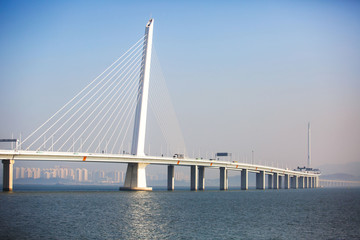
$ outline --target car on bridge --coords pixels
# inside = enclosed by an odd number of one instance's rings
[[[173,158],[182,159],[184,159],[184,157],[185,159],[184,154],[175,154],[174,153]]]

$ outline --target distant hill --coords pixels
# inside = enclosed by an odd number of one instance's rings
[[[356,176],[349,174],[340,173],[336,174],[322,175],[321,175],[320,179],[331,180],[335,180],[352,181],[360,181],[360,176]]]
[[[317,168],[319,168],[323,176],[324,175],[343,174],[353,175],[355,178],[359,178],[360,176],[360,162],[350,162],[350,163],[330,164],[321,165],[316,167]]]

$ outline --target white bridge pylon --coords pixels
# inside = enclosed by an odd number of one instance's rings
[[[149,92],[150,71],[151,63],[153,28],[154,20],[150,19],[146,25],[145,32],[145,38],[143,50],[143,57],[141,73],[142,74],[139,81],[139,84],[135,119],[131,152],[132,154],[140,157],[145,156],[145,142],[146,126]],[[147,187],[146,180],[146,173],[145,168],[148,164],[138,163],[128,163],[125,180],[124,186],[119,189],[122,190],[152,190],[152,187]]]
[[[86,156],[93,154],[112,155],[122,155],[142,158],[150,155],[150,142],[154,153],[162,157],[171,156],[177,151],[186,152],[184,140],[171,101],[156,53],[153,49],[153,30],[154,20],[150,19],[146,25],[144,35],[120,57],[35,130],[22,140],[16,145],[15,153],[21,151],[42,153],[46,152],[69,153]],[[145,169],[148,163],[140,161],[136,162],[129,161],[123,190],[152,190],[147,187]]]

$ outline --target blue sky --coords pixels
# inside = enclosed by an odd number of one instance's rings
[[[228,151],[249,158],[253,149],[259,162],[279,162],[293,167],[306,164],[306,147],[307,121],[312,122],[313,159],[314,165],[360,161],[360,5],[358,1],[123,1],[0,1],[0,106],[1,118],[0,137],[5,138],[12,134],[28,133],[39,125],[109,65],[143,35],[144,27],[150,16],[155,19],[154,32],[154,44],[164,72],[189,152],[200,149],[204,152]]]

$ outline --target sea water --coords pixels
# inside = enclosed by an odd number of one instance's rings
[[[223,191],[213,190],[199,191],[177,190],[172,192],[157,190],[150,192],[120,192],[114,187],[100,189],[96,188],[65,188],[38,187],[31,190],[18,190],[11,193],[0,193],[0,239],[360,239],[360,188],[267,190],[251,190],[245,191],[237,190]]]

